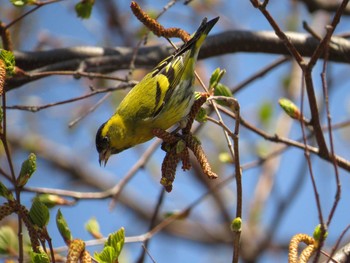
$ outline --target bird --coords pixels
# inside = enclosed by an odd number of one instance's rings
[[[158,129],[166,130],[179,123],[185,121],[188,114],[195,99],[194,83],[195,77],[195,65],[199,51],[205,39],[210,31],[220,18],[217,17],[209,21],[205,18],[190,40],[184,44],[171,55],[163,60],[136,85],[133,87],[120,103],[115,112],[107,121],[100,126],[96,134],[96,148],[99,155],[99,164],[105,166],[110,156],[121,152],[127,149],[150,140],[154,137],[153,130]]]

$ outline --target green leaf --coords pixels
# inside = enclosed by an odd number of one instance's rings
[[[125,232],[123,227],[118,230],[118,231],[113,233],[109,235],[107,240],[105,244],[105,246],[110,246],[114,248],[117,254],[117,256],[118,258],[123,248],[125,237]]]
[[[242,227],[242,219],[240,217],[236,217],[236,218],[232,220],[230,228],[231,228],[231,231],[236,232],[240,232]]]
[[[195,100],[197,100],[201,98],[202,94],[202,92],[199,92],[195,91],[194,94]]]
[[[190,210],[186,210],[184,211],[171,211],[164,213],[164,217],[167,218],[173,216],[177,217],[176,218],[176,220],[183,220],[188,218],[190,214]]]
[[[316,241],[320,241],[322,232],[321,229],[321,224],[320,224],[316,226],[314,230],[313,236]],[[327,229],[325,225],[324,239],[326,239],[328,235]]]
[[[31,220],[33,223],[41,228],[45,227],[48,223],[50,218],[50,215],[48,207],[37,198],[34,198],[33,203],[29,212],[29,216]]]
[[[75,10],[77,14],[77,16],[83,19],[87,19],[90,18],[92,10],[94,4],[94,0],[82,0],[82,1],[76,4],[75,6]]]
[[[4,61],[5,65],[6,72],[7,76],[11,76],[14,74],[15,70],[15,58],[12,52],[6,50],[0,49],[0,59]]]
[[[216,68],[213,72],[210,78],[209,85],[210,83],[210,87],[212,87],[217,80],[219,76],[220,72],[220,68]]]
[[[301,118],[301,114],[299,109],[293,102],[288,99],[284,98],[282,98],[279,100],[279,104],[283,110],[284,110],[287,115],[294,119],[299,119]]]
[[[196,116],[195,119],[198,122],[203,123],[207,121],[207,114],[206,110],[202,107],[201,107]]]
[[[232,97],[232,93],[230,89],[225,85],[220,83],[218,83],[214,91],[214,95],[217,96],[219,96]]]
[[[33,263],[50,263],[50,261],[49,257],[44,251],[40,251],[40,253],[34,252],[35,251],[30,251],[30,255],[31,261]]]
[[[32,175],[36,170],[36,157],[34,153],[31,153],[28,158],[28,159],[23,162],[22,165],[19,176],[18,175],[17,181],[17,185],[21,187],[23,187],[28,181]]]
[[[223,76],[226,72],[225,70],[220,70],[222,69],[218,68],[216,69],[215,69],[210,78],[209,84],[210,88],[208,89],[215,89],[218,84]]]
[[[4,227],[0,227],[0,255],[8,255],[10,251],[18,251],[18,245],[17,236],[13,229],[11,227],[7,226],[2,226]]]
[[[96,252],[94,253],[94,257],[98,262],[103,263],[113,263],[117,262],[118,256],[114,248],[110,246],[107,246],[103,248],[103,249],[100,253]]]
[[[28,1],[29,0],[11,0],[11,2],[14,6],[21,7],[26,5]]]
[[[93,217],[85,224],[85,228],[93,237],[98,238],[102,237],[102,234],[100,232],[100,227],[98,222],[95,217]]]
[[[214,90],[214,96],[221,96],[228,97],[232,97],[232,93],[230,89],[225,85],[221,83],[217,83]],[[223,101],[221,101],[217,100],[217,103],[223,106],[227,106],[227,102]]]
[[[233,163],[232,157],[229,153],[225,152],[223,152],[219,154],[219,159],[222,163],[231,164]]]
[[[69,203],[69,201],[57,195],[51,194],[40,194],[35,197],[38,199],[48,207],[49,209],[55,207],[56,205],[60,205]]]
[[[7,200],[12,201],[14,200],[14,197],[11,191],[0,181],[0,196],[2,196],[6,198]]]
[[[266,102],[262,103],[259,109],[259,117],[260,121],[264,124],[268,124],[272,116],[273,112],[273,108],[271,103],[269,102]]]
[[[59,231],[66,244],[70,242],[73,238],[71,232],[67,223],[63,215],[59,209],[56,215],[56,224]]]

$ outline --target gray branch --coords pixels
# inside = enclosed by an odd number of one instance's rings
[[[330,262],[334,262],[334,261],[340,263],[349,263],[350,261],[350,243],[348,243],[345,245],[336,252],[332,257],[333,261],[330,261],[328,259],[322,263]]]
[[[16,65],[27,72],[30,76],[17,76],[7,81],[7,90],[13,89],[39,78],[30,74],[51,71],[79,71],[89,72],[108,73],[119,70],[128,69],[134,52],[134,48],[126,47],[107,48],[82,46],[43,51],[27,52],[15,51]],[[240,52],[272,54],[279,55],[289,55],[289,53],[280,39],[271,31],[262,31],[258,32],[246,31],[229,31],[214,35],[209,36],[203,46],[199,55],[199,59],[201,59]],[[172,47],[166,46],[152,46],[139,48],[135,63],[135,67],[151,68],[164,58],[169,55],[174,51]],[[290,39],[302,56],[310,57],[319,43],[318,40],[306,34],[290,32],[287,34]],[[333,37],[330,48],[329,61],[346,63],[350,63],[350,41],[337,37]]]

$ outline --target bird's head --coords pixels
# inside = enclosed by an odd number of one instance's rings
[[[109,158],[112,154],[116,154],[121,152],[124,150],[129,148],[135,144],[129,139],[134,137],[128,136],[127,129],[122,119],[119,115],[114,115],[98,129],[96,136],[96,148],[99,154],[99,163],[105,166]]]
[[[100,167],[102,163],[105,166],[109,158],[112,153],[112,149],[110,140],[110,136],[108,132],[108,127],[106,127],[106,123],[105,123],[101,125],[97,132],[96,137],[96,148],[99,154],[99,161]]]

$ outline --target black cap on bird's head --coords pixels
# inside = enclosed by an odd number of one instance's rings
[[[122,135],[126,134],[125,133],[124,127],[115,123],[118,122],[120,116],[115,115],[108,121],[101,125],[97,132],[95,141],[96,145],[97,152],[99,153],[99,161],[100,165],[106,166],[108,160],[111,155],[119,153],[126,149],[127,149],[133,146],[128,143]]]
[[[96,137],[96,148],[99,154],[99,161],[100,167],[102,163],[105,166],[112,152],[110,145],[110,139],[107,134],[103,135],[102,133],[103,129],[104,128],[106,123],[105,123],[101,125],[97,132]]]

